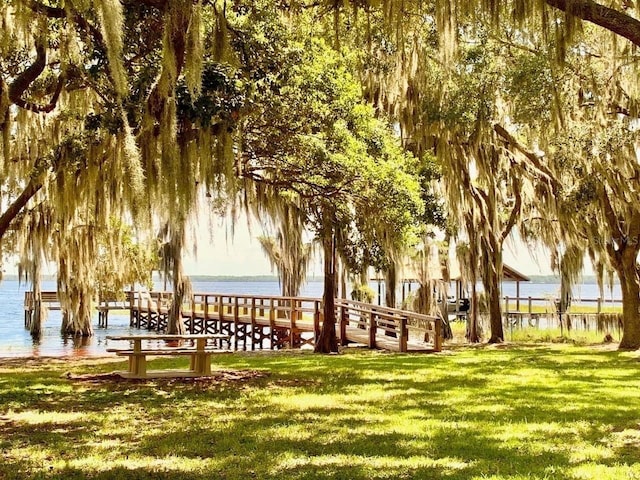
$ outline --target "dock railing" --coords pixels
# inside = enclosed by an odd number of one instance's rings
[[[589,330],[591,325],[600,330],[605,328],[620,327],[622,299],[586,298],[573,298],[569,307],[561,311],[559,310],[560,304],[559,299],[552,297],[516,297],[504,296],[503,313],[504,321],[511,327],[523,327],[526,319],[530,327],[540,327],[540,322],[543,318],[547,326],[556,322],[561,329],[566,328],[570,330],[574,328]],[[515,303],[516,309],[512,308]],[[520,306],[524,305],[524,309]]]
[[[201,320],[215,319],[221,322],[233,322],[235,331],[248,323],[251,327],[268,325],[272,330],[286,329],[291,337],[290,344],[295,345],[307,343],[298,336],[302,332],[313,332],[313,344],[320,334],[323,319],[321,299],[302,297],[282,297],[224,294],[214,293],[193,293],[189,305],[185,305],[183,313],[194,324]],[[344,346],[350,341],[364,343],[371,348],[382,347],[381,343],[395,342],[394,349],[404,352],[410,351],[409,342],[411,338],[430,343],[427,349],[437,351],[442,350],[442,321],[436,317],[394,309],[343,299],[335,299],[338,335]]]
[[[442,351],[442,322],[438,317],[364,303],[358,301],[343,299],[336,299],[336,307],[338,311],[340,338],[345,339],[362,337],[370,348],[378,348],[382,338],[387,342],[397,341],[397,349],[401,352],[409,352],[409,340],[414,339],[420,343],[425,342],[430,343],[433,351]],[[359,335],[359,330],[363,330],[363,334]]]
[[[123,300],[110,299],[106,298],[102,299],[98,299],[95,303],[95,308],[98,312],[98,327],[108,327],[108,313],[112,310],[132,310],[133,300],[136,292],[130,291],[124,291],[125,295]],[[57,291],[42,291],[40,295],[40,306],[50,310],[62,310],[62,306]],[[24,301],[25,323],[25,328],[29,329],[33,316],[33,312],[39,307],[33,291],[25,291]]]

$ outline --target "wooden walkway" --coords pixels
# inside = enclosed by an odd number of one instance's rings
[[[188,334],[220,334],[228,337],[227,347],[245,350],[313,347],[321,329],[323,320],[322,301],[318,298],[239,295],[215,293],[194,293],[183,306],[182,314]],[[440,351],[442,347],[442,327],[440,319],[431,316],[343,299],[336,299],[337,335],[341,345],[359,344],[374,348],[403,352],[419,352]],[[99,327],[107,327],[109,309],[125,309],[130,311],[130,325],[136,328],[159,332],[166,331],[172,297],[171,292],[154,291],[150,292],[126,292],[126,302],[102,302],[96,307],[99,312]],[[32,292],[25,292],[25,327],[29,328],[36,305]],[[40,304],[51,309],[60,309],[61,305],[56,292],[42,292]]]
[[[194,293],[183,309],[183,317],[188,334],[221,334],[229,336],[229,347],[234,349],[299,348],[306,345],[313,346],[322,326],[322,301],[316,298],[259,296],[210,293]],[[442,347],[442,328],[440,320],[435,317],[343,299],[336,299],[337,333],[341,345],[362,344],[369,347],[404,352],[417,352],[440,351]],[[131,326],[163,332],[167,326],[171,294],[167,292],[151,292],[143,295],[136,295],[132,302],[131,315]]]
[[[100,300],[95,307],[98,312],[98,326],[108,328],[108,315],[110,310],[131,310],[131,306],[136,293],[131,291],[125,291],[125,300],[120,301],[116,300]],[[24,301],[24,321],[25,329],[30,329],[35,310],[39,307],[32,291],[26,291]],[[40,302],[41,306],[49,310],[61,310],[61,304],[57,291],[42,291],[40,297]]]

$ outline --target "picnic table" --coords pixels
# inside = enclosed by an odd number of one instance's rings
[[[228,341],[229,336],[221,334],[180,335],[158,334],[156,335],[141,335],[107,336],[107,341],[127,341],[130,345],[126,348],[107,348],[107,352],[117,353],[115,355],[128,357],[129,363],[128,371],[116,372],[126,378],[169,378],[207,376],[211,374],[211,354],[227,351],[218,348],[218,343],[224,340]],[[164,356],[162,355],[177,356],[190,356],[190,370],[161,370],[147,371],[146,356]],[[158,341],[159,345],[149,348],[143,348],[143,341]],[[210,342],[216,343],[212,346]]]

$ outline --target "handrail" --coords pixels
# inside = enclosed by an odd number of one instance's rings
[[[106,299],[100,299],[95,305],[97,309],[102,308],[102,309],[109,308],[110,304],[114,304],[112,309],[131,309],[131,298],[130,291],[126,291],[126,295],[124,300]],[[40,300],[42,304],[49,304],[45,307],[51,308],[50,304],[61,304],[61,300],[57,291],[40,291]],[[35,296],[33,291],[24,291],[24,306],[25,310],[33,310],[35,307]]]
[[[345,299],[336,299],[336,306],[340,302],[342,302],[360,306],[371,309],[377,312],[381,312],[395,313],[401,315],[405,315],[410,314],[410,316],[414,318],[418,318],[426,320],[436,320],[438,317],[415,312],[407,311],[389,307],[365,303],[360,301]]]
[[[437,317],[393,308],[374,305],[358,301],[345,299],[336,299],[335,303],[339,313],[341,338],[346,338],[346,328],[354,324],[356,328],[364,329],[367,333],[369,348],[377,348],[377,332],[381,330],[396,337],[398,342],[398,347],[401,352],[408,352],[409,331],[411,330],[423,336],[425,341],[430,339],[435,351],[440,351],[442,346],[442,326],[441,319]]]
[[[622,303],[622,298],[618,299],[599,298],[579,298],[575,297],[571,299],[573,303],[596,303],[600,301],[610,303]],[[507,298],[511,301],[523,300],[542,301],[547,302],[559,299],[555,296],[543,297],[537,297],[521,296],[519,297],[506,295],[501,298],[505,299]]]

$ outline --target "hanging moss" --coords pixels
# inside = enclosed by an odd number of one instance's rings
[[[186,84],[190,94],[194,98],[199,96],[201,89],[203,68],[204,50],[202,16],[202,5],[200,0],[193,7],[188,33],[188,39],[185,66],[185,74]]]
[[[123,7],[120,0],[98,0],[95,4],[100,20],[102,33],[106,45],[110,71],[115,89],[120,98],[124,98],[129,91],[127,77],[123,64],[123,44],[122,40],[123,26]]]

